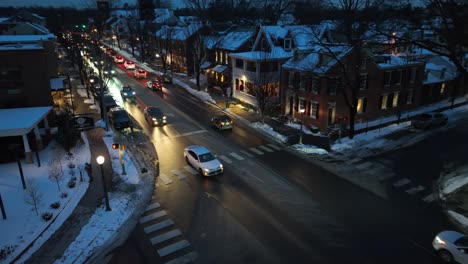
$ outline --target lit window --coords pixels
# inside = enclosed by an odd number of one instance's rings
[[[440,93],[440,95],[444,95],[445,93],[445,86],[446,86],[445,82],[441,84]]]
[[[398,106],[399,92],[395,92],[393,97],[392,106],[393,107],[394,107]]]
[[[357,113],[361,113],[365,112],[366,102],[366,98],[362,97],[363,98],[359,98],[357,104]]]
[[[382,95],[381,98],[381,102],[380,109],[384,110],[387,109],[387,105],[388,95],[386,94],[387,95]]]

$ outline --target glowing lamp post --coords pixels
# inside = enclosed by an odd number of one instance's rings
[[[103,188],[105,196],[106,204],[106,211],[111,211],[110,205],[109,204],[109,200],[107,190],[106,182],[104,176],[103,163],[104,165],[105,159],[103,156],[98,156],[96,159],[97,162],[100,166],[102,180]]]
[[[305,109],[299,109],[299,111],[301,114],[301,118],[300,131],[299,144],[303,145],[301,144],[303,144],[302,141],[302,135],[303,133],[302,128],[303,130],[304,115]]]

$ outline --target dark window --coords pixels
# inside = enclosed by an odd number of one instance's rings
[[[271,62],[271,71],[275,72],[279,70],[278,63],[279,62],[273,61],[275,62]]]
[[[269,62],[261,62],[260,67],[260,72],[265,73],[263,72],[267,72],[271,71],[268,69],[270,68],[269,66]]]
[[[251,82],[246,82],[245,89],[247,94],[254,96],[256,96],[256,92],[254,84],[250,83]]]
[[[243,69],[244,65],[244,61],[240,59],[236,59],[236,63],[235,67],[241,69]]]
[[[254,72],[256,72],[256,62],[248,61],[247,64],[247,71]]]
[[[384,72],[384,84],[385,86],[389,86],[391,83],[391,72]]]
[[[318,77],[313,77],[312,80],[312,92],[315,94],[319,94],[320,92],[320,78]],[[336,84],[336,81],[335,82]]]

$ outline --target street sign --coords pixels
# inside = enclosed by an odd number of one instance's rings
[[[70,119],[70,124],[69,122],[70,127],[77,129],[81,131],[89,130],[94,128],[94,120],[92,117],[82,116],[75,116]]]

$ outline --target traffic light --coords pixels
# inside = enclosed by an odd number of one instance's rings
[[[112,149],[119,149],[119,144],[117,143],[113,143],[112,145]]]
[[[348,118],[346,116],[344,117],[343,118],[343,123],[347,123]]]
[[[339,123],[337,124],[341,123],[341,117],[335,117],[335,123]]]

